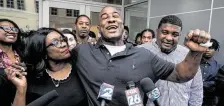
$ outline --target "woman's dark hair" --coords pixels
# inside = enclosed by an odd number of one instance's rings
[[[43,73],[48,64],[46,60],[47,54],[45,40],[46,40],[46,36],[50,33],[54,31],[59,33],[62,37],[65,37],[62,33],[57,30],[53,28],[41,28],[36,31],[30,34],[26,39],[26,43],[24,53],[24,61],[28,64],[34,65],[33,66],[33,68],[31,72],[35,77],[35,78],[39,78],[43,76]]]
[[[90,31],[89,34],[90,37],[95,38],[96,38],[96,34],[92,31]]]
[[[141,39],[141,33],[137,33],[136,37],[135,38],[135,44],[140,36]]]
[[[0,19],[0,22],[8,22],[12,24],[13,24],[13,26],[17,28],[19,31],[17,35],[17,39],[15,43],[12,44],[12,46],[13,50],[14,50],[18,53],[22,60],[22,53],[24,46],[24,44],[21,39],[21,33],[20,29],[17,24],[13,21],[9,19]]]
[[[141,32],[141,35],[142,37],[145,32],[151,32],[152,36],[152,38],[155,38],[155,32],[151,29],[145,29]]]

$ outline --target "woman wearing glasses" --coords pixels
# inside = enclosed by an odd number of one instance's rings
[[[25,106],[25,102],[26,88],[27,84],[26,83],[26,79],[24,75],[26,75],[26,73],[21,71],[25,71],[25,68],[21,67],[20,68],[21,62],[21,46],[22,46],[20,38],[20,31],[18,25],[14,22],[8,19],[0,19],[0,95],[1,105],[8,106]]]
[[[59,97],[48,105],[49,106],[87,106],[87,102],[85,93],[83,88],[78,78],[77,77],[75,68],[71,66],[69,47],[67,43],[67,40],[65,36],[55,29],[51,28],[42,28],[31,34],[27,39],[26,37],[26,46],[24,56],[25,54],[24,59],[26,63],[34,65],[33,66],[33,70],[28,72],[28,87],[27,92],[28,96],[27,98],[27,102],[31,102],[37,98],[52,90],[56,90],[58,92],[59,96]]]

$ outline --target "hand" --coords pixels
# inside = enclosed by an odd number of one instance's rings
[[[27,83],[25,75],[27,75],[26,71],[25,73],[25,68],[21,66],[23,65],[21,64],[15,63],[17,64],[13,64],[11,65],[5,69],[5,72],[7,76],[8,80],[12,81],[12,82],[16,87],[18,89],[22,90],[26,90],[27,86]]]
[[[206,32],[202,30],[197,29],[195,30],[191,30],[186,37],[184,42],[185,46],[187,46],[191,51],[200,52],[205,52],[208,48],[209,47],[202,46],[199,44],[204,44],[211,39],[210,33],[209,35],[207,32]]]

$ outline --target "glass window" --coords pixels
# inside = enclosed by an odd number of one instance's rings
[[[74,14],[73,15],[74,17],[78,17],[79,15],[79,10],[73,10]]]
[[[17,0],[17,8],[20,10],[25,10],[24,4],[24,0]]]
[[[130,38],[130,40],[133,40],[134,41],[136,35],[146,28],[147,26],[147,12],[148,2],[144,2],[142,3],[138,3],[140,4],[130,6],[126,8],[125,9],[125,25],[129,25],[128,26],[130,30],[129,34]]]
[[[14,0],[7,0],[7,8],[14,8]]]
[[[70,16],[68,17],[72,16],[72,10],[70,9],[66,9],[66,16]]]
[[[0,0],[0,7],[4,7],[4,0]]]
[[[53,8],[52,6],[51,11],[51,15],[57,15],[58,13],[58,9],[57,8]]]
[[[39,1],[35,1],[36,11],[36,13],[39,13]]]

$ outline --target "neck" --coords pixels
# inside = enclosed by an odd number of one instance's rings
[[[69,63],[67,62],[62,62],[58,63],[50,60],[48,61],[49,65],[49,69],[52,71],[56,72],[64,69],[64,67],[65,69],[68,64],[69,66]]]
[[[124,41],[122,39],[118,40],[108,40],[102,39],[103,44],[114,46],[123,46],[124,45]]]
[[[0,49],[6,53],[6,54],[12,52],[13,52],[12,45],[7,45],[0,43]]]
[[[76,33],[76,37],[78,42],[87,42],[89,37],[88,36],[84,37],[85,38],[80,37],[78,33]]]
[[[204,58],[203,56],[203,60],[206,61],[210,61],[212,58],[213,57],[209,58]]]

